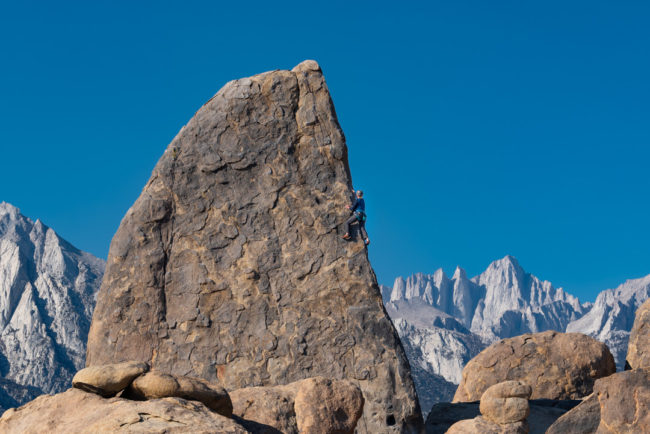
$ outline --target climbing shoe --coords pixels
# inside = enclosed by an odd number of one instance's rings
[[[350,235],[346,233],[346,234],[342,236],[342,238],[347,240],[352,238],[351,237]]]

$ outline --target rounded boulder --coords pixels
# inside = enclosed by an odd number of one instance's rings
[[[578,333],[559,333],[551,330],[543,333],[527,334],[502,340],[485,349],[469,362],[463,370],[462,378],[452,402],[466,402],[477,401],[490,386],[509,380],[517,380],[529,385],[532,390],[530,399],[580,399],[591,394],[595,380],[615,373],[615,361],[607,346],[588,336]]]
[[[135,378],[145,373],[149,370],[149,365],[141,362],[126,362],[124,363],[90,366],[77,372],[72,381],[73,387],[105,397],[111,397],[128,387]]]

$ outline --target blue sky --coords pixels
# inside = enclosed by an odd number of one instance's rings
[[[0,2],[0,131],[0,198],[17,206],[28,216],[41,219],[75,245],[104,258],[121,217],[138,196],[159,157],[181,126],[227,81],[273,69],[288,69],[306,58],[316,59],[323,69],[346,137],[355,184],[366,191],[372,262],[381,283],[390,284],[396,276],[444,268],[449,274],[459,264],[474,276],[492,261],[511,253],[525,269],[589,301],[598,291],[650,273],[649,193],[650,129],[650,5],[646,2],[563,1],[531,2],[512,1],[378,2],[307,2],[268,4],[249,2],[25,2]]]

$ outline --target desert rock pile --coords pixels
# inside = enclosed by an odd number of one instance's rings
[[[480,401],[480,411],[482,415],[473,419],[463,420],[452,425],[447,432],[451,434],[467,434],[528,433],[528,427],[526,420],[530,412],[528,400],[531,394],[531,387],[519,381],[506,381],[489,387],[483,394]]]
[[[74,389],[52,396],[42,396],[22,407],[8,410],[0,420],[0,433],[38,433],[51,430],[58,432],[131,432],[268,433],[353,434],[363,411],[364,399],[360,389],[350,381],[326,379],[322,377],[310,378],[283,386],[246,388],[232,392],[233,400],[222,387],[199,379],[156,372],[147,372],[147,364],[124,363],[114,365],[94,366],[80,371],[75,377]],[[143,371],[137,376],[132,375],[136,370]],[[122,389],[116,391],[118,383]]]
[[[615,365],[613,357],[605,345],[588,336],[578,333],[559,333],[552,330],[541,333],[523,335],[499,341],[481,352],[467,364],[463,370],[462,378],[453,400],[455,402],[468,402],[478,400],[488,387],[497,383],[509,380],[518,380],[530,385],[532,389],[531,399],[539,399],[543,398],[556,400],[577,399],[590,395],[595,380],[609,375],[615,372]]]

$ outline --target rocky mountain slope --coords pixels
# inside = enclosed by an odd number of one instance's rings
[[[419,273],[406,278],[397,278],[392,288],[381,287],[387,311],[395,323],[412,366],[419,397],[426,412],[430,403],[450,400],[459,381],[463,366],[489,344],[503,338],[549,330],[585,333],[607,344],[615,357],[619,371],[623,368],[628,339],[636,308],[650,295],[650,276],[629,281],[614,290],[603,291],[594,303],[580,303],[577,298],[526,272],[513,257],[508,256],[489,265],[488,270],[469,280],[463,269],[457,268],[453,276],[449,279],[441,269],[430,275]],[[430,377],[447,381],[446,386],[434,391],[425,385],[430,381]]]
[[[42,393],[58,392],[69,386],[73,374],[84,365],[86,340],[96,296],[104,270],[104,261],[75,248],[38,220],[34,222],[21,214],[18,209],[2,201],[0,209],[0,374],[3,378],[0,382],[0,406],[7,408],[27,401]]]
[[[423,423],[409,366],[398,336],[382,304],[379,288],[363,243],[342,241],[341,223],[347,219],[352,184],[346,146],[320,66],[308,60],[290,71],[276,71],[230,82],[208,101],[176,136],[156,166],[140,197],[126,214],[111,244],[107,268],[88,336],[87,366],[133,360],[147,362],[154,368],[176,375],[191,375],[222,384],[229,390],[250,386],[278,385],[318,375],[356,381],[366,401],[358,432],[419,432]]]
[[[629,337],[635,317],[635,312],[650,296],[650,275],[642,278],[629,280],[614,289],[605,290],[599,294],[592,308],[582,317],[569,323],[566,328],[566,332],[580,332],[591,336],[606,344],[616,359],[618,371],[624,369]]]

